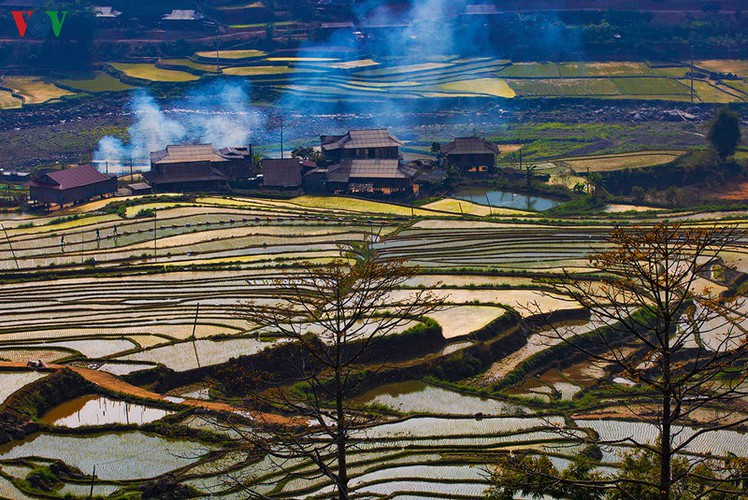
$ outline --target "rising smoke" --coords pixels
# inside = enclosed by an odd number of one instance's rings
[[[265,115],[251,105],[248,91],[245,85],[221,80],[198,87],[182,98],[165,103],[163,107],[146,91],[138,91],[133,97],[129,105],[129,111],[135,118],[135,123],[127,129],[127,142],[112,136],[106,136],[101,139],[93,161],[126,164],[130,159],[141,160],[148,158],[150,152],[162,149],[171,144],[192,143],[212,143],[215,148],[245,145],[251,142],[253,137],[265,128]]]

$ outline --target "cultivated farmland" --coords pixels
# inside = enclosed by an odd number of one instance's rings
[[[445,199],[420,207],[342,197],[307,196],[285,199],[210,196],[177,200],[155,197],[128,197],[129,208],[121,216],[106,207],[112,200],[95,202],[52,215],[4,221],[9,236],[0,241],[1,276],[0,377],[4,407],[22,408],[26,397],[52,381],[72,377],[80,388],[33,418],[46,417],[46,427],[0,448],[0,491],[5,498],[24,497],[26,477],[37,464],[59,459],[84,475],[65,479],[57,491],[85,497],[96,464],[95,493],[122,497],[139,484],[167,472],[202,496],[241,497],[239,483],[257,493],[279,498],[320,497],[331,490],[330,482],[309,473],[314,465],[300,458],[282,464],[299,473],[283,476],[274,457],[240,452],[235,447],[236,430],[222,424],[225,412],[251,416],[257,411],[208,377],[245,355],[247,360],[283,347],[285,340],[272,331],[260,331],[236,313],[242,303],[275,304],[279,298],[273,280],[294,277],[302,260],[319,264],[343,257],[367,240],[381,258],[397,258],[420,267],[420,272],[384,301],[392,304],[425,287],[444,299],[445,307],[430,316],[441,328],[442,343],[431,350],[393,362],[391,369],[415,374],[429,366],[444,378],[448,366],[465,366],[481,352],[496,353],[478,372],[454,378],[464,384],[458,388],[441,379],[390,381],[360,394],[356,403],[384,411],[373,424],[354,433],[361,441],[350,457],[352,489],[356,494],[468,499],[478,497],[487,486],[484,470],[492,453],[520,449],[547,454],[561,466],[584,447],[583,438],[593,431],[614,438],[626,432],[651,440],[652,429],[634,421],[576,416],[578,395],[615,376],[584,361],[555,370],[543,365],[538,378],[525,375],[535,356],[560,346],[545,342],[530,322],[533,310],[568,315],[564,323],[580,335],[599,327],[561,295],[549,294],[545,280],[565,270],[595,274],[586,258],[591,251],[603,249],[614,222],[605,215],[565,219],[534,212],[490,209],[474,203]],[[732,431],[694,442],[688,453],[718,452],[744,454],[745,433]],[[741,213],[722,212],[680,215],[692,225],[732,220]],[[615,219],[624,224],[651,224],[668,213],[626,212]],[[21,370],[28,358],[52,363],[53,375]],[[730,259],[746,261],[748,253],[742,244],[730,251]],[[156,217],[137,217],[144,208],[156,209]],[[651,156],[671,156],[679,152],[661,151]],[[652,158],[623,158],[650,164]],[[84,412],[77,418],[69,408]]]

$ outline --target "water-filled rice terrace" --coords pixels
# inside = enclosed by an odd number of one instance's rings
[[[684,63],[663,64],[642,62],[516,62],[488,57],[461,58],[457,56],[441,57],[437,60],[379,59],[364,56],[330,53],[325,57],[285,52],[267,54],[261,51],[240,49],[197,53],[187,58],[167,58],[135,63],[113,61],[105,64],[100,71],[62,75],[57,78],[14,76],[0,79],[0,108],[11,108],[89,94],[116,92],[159,83],[186,83],[222,77],[248,80],[255,89],[267,90],[283,102],[293,102],[298,98],[305,101],[332,102],[342,97],[378,101],[390,99],[467,98],[520,98],[559,97],[680,101],[686,102],[691,100],[690,66]],[[698,61],[696,68],[699,76],[694,85],[696,101],[713,103],[746,102],[745,61]],[[709,80],[718,69],[734,75],[729,79]]]
[[[676,215],[665,212],[625,213],[564,219],[533,212],[495,211],[465,215],[454,205],[439,203],[416,207],[339,197],[278,199],[164,196],[130,198],[124,215],[106,206],[121,199],[97,201],[47,216],[26,216],[2,222],[8,235],[0,241],[0,403],[3,409],[23,407],[29,397],[63,374],[22,370],[25,361],[40,359],[56,370],[68,365],[81,386],[32,417],[38,427],[0,447],[0,497],[25,498],[30,492],[26,478],[37,468],[60,460],[80,473],[65,476],[48,496],[87,497],[95,465],[94,494],[123,497],[142,483],[168,472],[203,497],[246,498],[244,488],[276,498],[324,497],[332,491],[330,483],[314,474],[312,464],[299,458],[283,464],[295,473],[284,476],[274,458],[246,452],[235,445],[236,431],[222,423],[226,411],[246,416],[255,410],[200,374],[241,355],[251,356],[280,346],[285,340],[269,331],[259,331],[237,314],[236,306],[249,300],[266,305],[279,299],[272,280],[298,273],[300,261],[327,262],[368,239],[380,256],[400,258],[421,268],[419,274],[389,296],[389,303],[425,287],[446,300],[445,308],[431,315],[441,326],[445,342],[438,349],[405,358],[392,366],[414,378],[386,383],[358,395],[357,404],[385,410],[376,422],[353,432],[357,445],[349,458],[352,491],[356,496],[371,498],[476,498],[488,486],[486,469],[498,452],[523,449],[548,454],[559,467],[584,448],[586,437],[633,435],[645,440],[655,435],[647,424],[577,412],[572,403],[613,375],[587,362],[540,370],[537,377],[522,376],[535,355],[558,347],[538,340],[537,331],[519,326],[536,312],[566,311],[568,325],[579,335],[599,326],[562,296],[548,294],[543,280],[562,271],[590,273],[586,255],[603,248],[614,222],[646,224]],[[694,442],[688,453],[745,453],[746,433],[724,431]],[[425,366],[445,366],[487,349],[494,353],[490,362],[448,384],[443,374],[423,372]],[[676,214],[689,224],[709,224],[718,219],[747,224],[745,212]],[[746,251],[742,245],[731,249],[725,258],[745,269]],[[611,463],[624,446],[603,450],[603,463]],[[159,376],[184,381],[159,392]]]

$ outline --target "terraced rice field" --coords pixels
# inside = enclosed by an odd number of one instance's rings
[[[402,64],[394,60],[379,60],[342,53],[339,57],[299,57],[282,54],[270,54],[257,50],[228,50],[217,53],[210,51],[199,52],[188,58],[155,60],[150,63],[108,63],[115,69],[145,85],[151,82],[175,82],[187,83],[218,74],[251,80],[253,85],[312,101],[329,101],[342,96],[376,100],[457,97],[489,98],[582,97],[609,99],[628,99],[690,101],[690,81],[685,79],[687,65],[651,66],[642,62],[572,62],[560,64],[543,62],[518,63],[486,57],[465,59],[446,57],[439,60]],[[698,79],[695,84],[695,98],[701,102],[740,102],[748,100],[742,80],[728,80],[722,83]],[[59,81],[61,86],[88,93],[123,91],[131,88],[132,80],[121,82],[112,76],[97,72],[92,75],[72,75]],[[70,93],[54,85],[55,80],[43,81],[37,77],[9,77],[29,104],[49,101]],[[723,70],[745,76],[745,61],[700,61],[701,68],[713,71]],[[8,95],[0,100],[1,107],[18,107],[18,102]]]
[[[8,239],[0,240],[0,310],[0,358],[23,363],[27,359],[73,362],[109,382],[131,388],[120,377],[160,365],[186,376],[241,355],[251,355],[284,341],[267,331],[260,332],[237,315],[237,306],[249,301],[270,305],[279,299],[273,280],[294,275],[300,261],[328,262],[368,239],[380,256],[399,258],[422,269],[389,297],[388,303],[425,288],[446,300],[445,309],[429,315],[441,325],[446,341],[428,354],[403,362],[403,366],[454,358],[460,364],[485,341],[473,332],[517,315],[528,316],[533,303],[544,312],[572,307],[565,299],[545,292],[542,278],[562,270],[590,271],[586,258],[591,251],[602,249],[613,222],[605,218],[555,219],[528,212],[492,209],[447,198],[418,208],[344,197],[301,197],[285,200],[208,196],[178,203],[136,196],[125,217],[99,212],[111,201],[90,203],[55,215],[7,222]],[[491,464],[492,453],[520,449],[549,453],[558,464],[582,449],[581,437],[589,428],[608,435],[631,431],[645,440],[652,432],[644,425],[581,419],[566,434],[557,432],[571,423],[556,409],[545,409],[542,417],[528,400],[508,398],[550,397],[550,384],[569,401],[584,385],[563,370],[548,372],[511,392],[483,397],[417,381],[383,385],[361,395],[357,403],[389,407],[391,415],[353,433],[361,441],[350,458],[353,492],[362,495],[391,495],[397,498],[476,498],[487,488],[484,469]],[[271,457],[253,457],[192,438],[173,439],[132,428],[107,429],[79,427],[74,435],[48,430],[0,448],[0,496],[23,498],[8,478],[24,479],[37,459],[59,459],[89,475],[97,464],[96,494],[109,494],[168,471],[206,496],[221,498],[243,497],[233,480],[241,479],[255,492],[278,498],[301,498],[330,492],[330,483],[307,475],[312,464],[300,459],[290,463],[303,473],[284,478]],[[226,400],[208,380],[196,380],[168,392],[169,399],[142,389],[137,408],[147,421],[161,422],[221,434],[227,442],[237,434],[221,426],[210,408],[197,415],[179,413],[188,397],[235,412],[238,400]],[[524,338],[527,344],[504,355],[474,379],[476,390],[497,383],[531,356],[552,347],[533,332]],[[53,424],[70,426],[129,418],[117,397],[88,394],[67,404],[89,411],[94,420],[53,418]],[[34,372],[0,372],[0,401],[43,376]],[[718,450],[735,451],[744,444],[745,434],[718,436]],[[86,497],[88,481],[69,481],[59,491]],[[729,219],[734,213],[682,214],[702,223]],[[655,213],[621,214],[621,220],[644,223],[657,219]],[[133,217],[145,207],[157,208],[156,221]],[[593,321],[569,323],[576,335],[591,330]],[[748,259],[743,247],[733,250],[733,258]],[[117,410],[104,418],[99,405]],[[696,453],[713,443],[696,443]],[[58,218],[76,214],[74,221]]]
[[[72,95],[73,93],[58,87],[45,79],[38,77],[12,76],[8,76],[0,80],[0,85],[11,90],[15,93],[23,97],[24,104],[38,104],[47,102],[58,99],[64,96]]]
[[[60,80],[57,83],[64,86],[73,88],[87,93],[114,92],[129,90],[135,87],[120,81],[112,76],[102,72],[97,71],[90,73],[81,73],[68,75],[68,78]]]
[[[250,58],[258,58],[267,55],[263,51],[251,49],[252,50],[223,50],[218,53],[219,59],[225,59],[232,60]],[[203,52],[197,52],[196,55],[203,58],[211,59],[211,58],[215,59],[218,54],[214,51],[205,51]]]
[[[594,172],[606,172],[626,169],[627,168],[643,168],[656,166],[669,163],[675,161],[685,153],[682,151],[653,151],[647,152],[643,152],[596,156],[574,157],[560,159],[556,163],[562,163],[571,167],[574,171],[583,173],[587,171]]]
[[[185,82],[198,80],[200,77],[181,71],[168,70],[159,68],[152,64],[142,63],[111,63],[111,66],[118,70],[123,72],[127,76],[147,81],[170,82]]]
[[[23,105],[23,101],[20,98],[13,96],[11,91],[9,90],[0,89],[0,109],[10,109],[19,108]],[[2,83],[0,81],[0,86]]]

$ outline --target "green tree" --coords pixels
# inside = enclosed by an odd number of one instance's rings
[[[512,500],[519,495],[529,498],[539,498],[546,495],[556,498],[567,498],[575,500],[658,500],[661,496],[657,487],[658,477],[658,454],[652,450],[641,449],[625,452],[614,474],[605,474],[594,471],[598,463],[580,454],[563,470],[559,471],[546,456],[535,456],[523,453],[515,454],[511,453],[500,457],[490,476],[491,486],[484,497],[488,500]],[[730,458],[723,462],[712,459],[700,460],[694,464],[684,457],[677,457],[672,461],[673,473],[682,479],[673,486],[672,497],[681,500],[728,500],[741,497],[746,494],[746,475],[748,464],[746,459]],[[715,474],[715,470],[721,470],[721,477]]]
[[[534,174],[537,169],[537,165],[533,164],[526,164],[524,168],[525,174],[526,186],[530,188]]]
[[[596,172],[590,172],[587,176],[588,193],[594,201],[598,201],[598,191],[602,184],[602,177],[600,173]]]
[[[447,191],[452,192],[459,183],[461,178],[461,169],[453,165],[448,165],[445,169],[445,176],[442,181],[442,185],[443,189]]]
[[[710,143],[717,152],[722,160],[734,155],[741,141],[740,118],[738,114],[726,108],[722,108],[717,113],[710,125],[708,133],[708,139]]]

